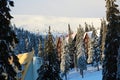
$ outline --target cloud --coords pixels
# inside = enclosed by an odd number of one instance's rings
[[[76,31],[76,30],[80,23],[84,28],[85,21],[86,22],[89,24],[92,24],[96,27],[100,27],[100,18],[85,18],[69,17],[60,17],[50,16],[46,16],[30,15],[14,15],[13,14],[14,18],[12,21],[13,24],[16,24],[17,27],[22,27],[28,30],[33,31],[38,31],[36,30],[41,31],[46,31],[48,30],[48,26],[51,26],[52,27],[52,31],[66,32],[68,27],[67,28],[68,24],[70,24],[72,29],[74,30],[72,31]]]

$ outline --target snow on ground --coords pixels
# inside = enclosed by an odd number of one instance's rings
[[[87,67],[89,68],[85,71],[84,72],[84,78],[82,78],[82,77],[79,72],[78,72],[74,69],[70,70],[70,71],[67,76],[68,78],[68,80],[102,80],[102,69],[99,70],[101,71],[97,71],[95,68],[91,67]],[[64,78],[63,80],[65,80]]]

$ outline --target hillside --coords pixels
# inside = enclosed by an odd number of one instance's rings
[[[70,70],[70,72],[68,74],[68,80],[102,80],[102,70],[98,71],[93,67],[89,66],[87,70],[85,71],[84,72],[84,78],[81,77],[80,73],[75,70],[76,69]],[[64,80],[65,80],[65,79],[64,78]]]

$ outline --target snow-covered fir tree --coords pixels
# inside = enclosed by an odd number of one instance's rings
[[[72,45],[74,45],[72,41],[73,41],[72,35],[73,33],[70,27],[70,24],[68,24],[68,50],[71,60],[70,64],[70,68],[74,68],[74,46]]]
[[[16,67],[20,70],[21,70],[21,67],[19,61],[17,57],[14,53],[13,48],[14,50],[15,44],[19,43],[18,42],[18,38],[17,40],[16,35],[15,33],[12,29],[10,25],[11,25],[11,21],[10,21],[12,17],[9,12],[10,12],[10,6],[14,7],[12,6],[14,6],[14,2],[10,0],[0,0],[0,80],[16,80],[16,72],[13,67],[17,66]],[[10,62],[12,56],[13,60],[13,62],[11,65]]]
[[[21,49],[20,53],[23,53],[27,51],[25,51],[26,49],[25,37],[23,36],[21,36],[20,43],[21,46],[18,47]]]
[[[77,66],[80,70],[80,74],[81,74],[83,79],[84,75],[83,70],[86,70],[87,69],[86,65],[88,65],[86,63],[85,50],[83,39],[84,34],[84,30],[81,26],[80,24],[79,27],[77,30],[76,44],[76,48],[77,62]]]
[[[91,31],[95,30],[95,28],[93,24],[91,25],[89,25],[89,30]]]
[[[101,64],[103,62],[104,54],[104,48],[106,36],[107,31],[107,27],[106,22],[103,18],[101,21],[100,34],[99,44],[100,46],[100,56]]]
[[[25,32],[23,28],[21,29],[16,28],[15,24],[14,27],[14,29],[13,29],[17,34],[16,33],[18,40],[19,38],[19,42],[15,48],[15,52],[16,54],[21,53],[30,52],[28,51],[29,47],[29,39],[26,37],[28,37],[28,33],[26,31]],[[31,49],[32,51],[32,48]]]
[[[41,41],[42,45],[44,40],[42,36],[44,35],[42,35],[33,33],[23,29],[24,28],[20,29],[22,28],[18,28],[14,25],[13,29],[16,33],[18,40],[19,38],[19,43],[17,44],[15,48],[15,52],[16,54],[20,53],[31,52],[33,47],[35,51],[35,55],[37,56],[38,54],[39,48],[38,50],[39,44],[40,39]]]
[[[49,30],[45,45],[45,57],[44,55],[45,59],[44,57],[44,62],[38,70],[38,76],[37,80],[61,80],[60,74],[60,70],[59,61],[58,60],[56,51],[54,42],[53,37],[50,31],[50,27],[49,26]]]
[[[93,61],[94,50],[93,47],[94,43],[94,39],[92,38],[90,39],[89,40],[88,45],[89,43],[88,48],[88,54],[87,63],[92,63]]]
[[[63,38],[62,43],[62,48],[61,59],[60,68],[62,73],[62,77],[66,76],[65,77],[66,80],[67,80],[67,73],[68,73],[71,61],[70,58],[71,60],[68,50],[69,52],[68,47],[68,46],[65,40],[65,38]]]
[[[76,49],[76,51],[75,55],[76,53],[75,58],[75,62],[74,63],[76,68],[78,68],[78,67],[77,64],[78,66],[77,62],[77,60],[78,62],[77,57],[80,53],[79,54],[80,51],[78,50],[81,50],[81,45],[83,42],[83,40],[84,30],[81,26],[80,24],[78,29],[77,27],[76,41],[75,45]]]
[[[99,71],[99,67],[100,59],[100,51],[99,38],[97,35],[97,33],[95,29],[94,28],[92,36],[93,38],[93,51],[94,49],[93,56],[93,62],[92,62],[95,67],[97,67],[98,72]]]
[[[89,31],[89,27],[87,23],[85,21],[85,32],[88,32]]]
[[[35,54],[37,57],[39,50],[39,36],[37,35],[35,35],[34,44]]]
[[[118,54],[119,52],[117,59],[118,60],[117,65],[117,80],[120,80],[120,46],[118,49]]]
[[[94,27],[92,33],[91,38],[88,43],[89,43],[88,48],[88,54],[87,63],[91,63],[92,65],[96,66],[99,71],[99,66],[98,65],[100,61],[100,50],[99,39],[97,35],[96,29]]]
[[[25,51],[28,52],[28,46],[29,42],[27,37],[25,40]]]
[[[81,44],[81,46],[80,51],[79,49],[77,53],[78,53],[77,59],[77,63],[79,70],[80,68],[80,75],[81,73],[83,79],[84,75],[84,70],[88,69],[87,68],[86,59],[85,55],[84,44]]]
[[[106,18],[108,22],[107,27],[107,33],[105,43],[105,49],[104,53],[105,57],[103,58],[105,58],[103,62],[103,76],[102,80],[120,80],[119,71],[118,71],[120,67],[118,63],[119,63],[119,58],[118,60],[119,56],[120,52],[119,54],[120,40],[120,13],[118,9],[117,10],[118,5],[114,3],[117,1],[115,0],[106,0],[106,7],[107,9],[106,14]]]
[[[38,56],[40,57],[44,57],[43,56],[44,52],[43,54],[43,49],[41,40],[39,40],[38,52]]]

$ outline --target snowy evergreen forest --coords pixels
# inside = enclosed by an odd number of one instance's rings
[[[59,32],[55,34],[56,33],[53,34],[51,30],[51,26],[48,26],[48,30],[46,34],[41,34],[41,32],[35,33],[36,32],[31,32],[22,28],[18,28],[18,26],[14,25],[16,24],[12,25],[11,20],[14,16],[13,17],[10,13],[11,9],[9,8],[14,7],[14,2],[10,0],[0,0],[0,80],[20,80],[22,79],[17,77],[18,73],[18,71],[22,71],[23,68],[19,61],[18,54],[22,54],[34,51],[34,57],[38,57],[41,58],[42,62],[40,65],[38,70],[36,71],[38,76],[36,80],[120,80],[120,10],[118,9],[119,5],[117,5],[116,0],[105,0],[106,2],[106,19],[102,18],[101,21],[101,25],[99,29],[93,24],[89,24],[85,22],[83,27],[81,24],[79,24],[76,32],[73,31],[70,24],[68,24],[68,30],[66,30],[66,33],[59,34]],[[22,73],[21,76],[23,76]],[[25,62],[24,65],[26,64]]]

